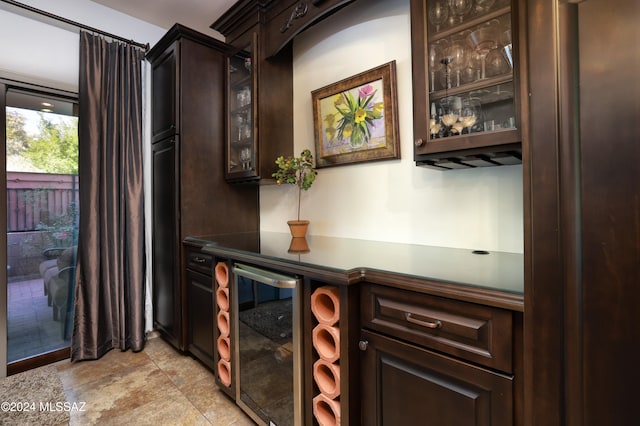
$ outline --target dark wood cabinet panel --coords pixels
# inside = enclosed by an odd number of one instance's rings
[[[257,231],[258,227],[258,188],[247,186],[231,187],[224,178],[225,101],[224,97],[226,62],[230,47],[219,41],[177,24],[149,51],[147,57],[152,65],[152,115],[154,134],[152,174],[153,178],[153,249],[152,262],[154,297],[154,324],[164,337],[178,349],[186,350],[189,326],[187,285],[183,282],[186,258],[183,252],[182,242],[185,237],[227,232]],[[155,138],[166,134],[170,136],[157,142]]]
[[[513,386],[511,377],[497,373],[369,331],[362,331],[362,341],[366,348],[361,354],[362,374],[361,386],[362,404],[362,425],[403,425],[414,424],[442,426],[477,425],[496,426],[513,424],[513,409],[512,400]]]
[[[152,210],[154,227],[152,233],[152,272],[154,279],[153,288],[154,324],[176,348],[180,346],[181,328],[181,320],[180,309],[182,297],[180,289],[176,284],[179,280],[179,264],[175,261],[178,254],[176,206],[177,202],[176,171],[177,154],[179,142],[176,135],[152,146],[152,159],[153,187]]]
[[[187,269],[186,273],[187,285],[187,301],[188,329],[187,350],[193,354],[213,371],[215,370],[214,355],[214,304],[213,279],[211,275],[207,275]]]
[[[385,287],[363,284],[361,296],[363,327],[430,348],[508,373],[512,373],[512,313],[506,310]]]
[[[179,60],[178,44],[174,43],[152,64],[151,69],[153,85],[152,88],[152,111],[151,115],[152,119],[152,142],[157,142],[178,132],[177,124],[179,123],[176,100],[178,96],[177,74],[178,70],[177,63]]]

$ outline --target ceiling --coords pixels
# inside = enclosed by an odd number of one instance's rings
[[[92,0],[95,2],[165,29],[171,28],[176,22],[193,29],[212,36],[222,37],[218,32],[210,28],[210,25],[232,6],[238,0],[155,0],[151,2],[147,0]]]

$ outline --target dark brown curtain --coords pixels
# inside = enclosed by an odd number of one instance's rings
[[[144,348],[144,245],[142,87],[141,64],[143,52],[133,46],[115,42],[110,43],[101,38],[81,31],[80,36],[79,110],[79,160],[80,206],[78,257],[75,293],[74,324],[71,345],[71,361],[97,359],[113,348],[138,351]]]

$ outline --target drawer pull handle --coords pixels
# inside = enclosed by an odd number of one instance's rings
[[[361,340],[358,342],[358,346],[361,351],[366,351],[368,347],[369,343],[367,340]]]
[[[196,263],[200,263],[201,264],[206,262],[206,259],[204,258],[199,257],[195,257],[191,260]]]
[[[437,329],[442,327],[442,325],[441,321],[437,320],[433,321],[425,321],[414,318],[410,312],[405,312],[405,318],[408,322],[421,326],[432,329]]]

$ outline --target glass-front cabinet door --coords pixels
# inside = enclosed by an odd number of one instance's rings
[[[513,7],[510,0],[412,0],[412,45],[413,55],[415,160],[417,164],[445,169],[521,163],[519,90],[518,53],[514,18],[517,8]]]
[[[236,181],[251,180],[257,178],[256,159],[257,149],[254,129],[255,119],[254,96],[255,78],[254,65],[251,46],[247,46],[229,58],[228,71],[227,109],[228,113],[227,134],[226,169],[225,177],[229,181]]]

